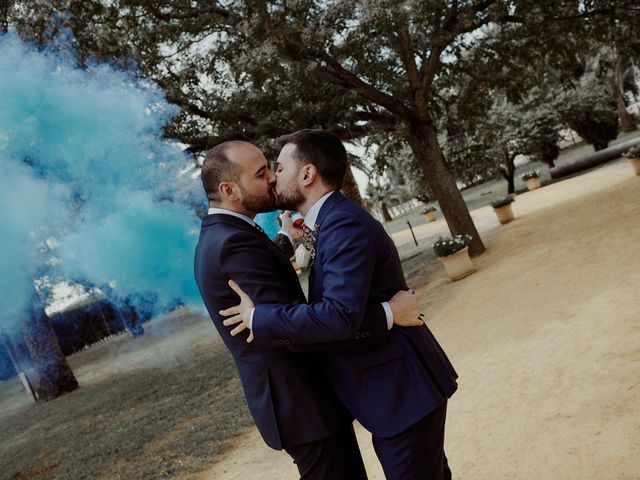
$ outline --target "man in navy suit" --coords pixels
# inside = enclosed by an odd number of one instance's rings
[[[237,297],[227,283],[233,278],[260,303],[305,303],[306,299],[289,259],[293,251],[292,246],[280,237],[280,249],[252,221],[257,213],[273,210],[275,177],[262,153],[254,146],[245,142],[227,142],[209,150],[200,175],[211,208],[203,221],[194,264],[196,281],[209,314],[235,361],[250,411],[265,442],[272,448],[285,449],[294,460],[303,479],[342,480],[367,479],[352,427],[353,418],[335,394],[325,375],[309,354],[293,352],[285,348],[262,348],[237,332],[225,328],[219,311],[237,303]],[[388,298],[369,307],[368,315],[372,318],[366,331],[372,334],[357,333],[343,345],[361,344],[367,336],[387,336],[389,329],[386,307],[382,305]],[[393,305],[391,315],[412,310],[415,302],[401,296],[407,302]],[[396,315],[399,323],[402,315]]]
[[[244,327],[250,328],[257,346],[264,349],[286,343],[292,345],[341,340],[357,334],[365,317],[366,305],[382,301],[395,291],[407,288],[396,248],[380,223],[358,205],[345,198],[339,191],[348,165],[346,152],[340,140],[328,132],[307,130],[296,133],[288,138],[278,158],[276,193],[276,206],[305,213],[305,224],[316,248],[309,283],[309,304],[288,304],[265,302],[251,298],[235,286],[242,303],[221,313],[232,316],[228,323],[241,322]],[[317,354],[336,392],[353,416],[373,434],[373,444],[387,479],[443,479],[451,477],[443,447],[447,400],[457,389],[457,375],[442,349],[426,325],[392,329],[385,344],[368,348],[321,352]]]

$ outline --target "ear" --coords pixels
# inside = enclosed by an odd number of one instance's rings
[[[303,186],[309,186],[315,182],[318,177],[318,173],[316,167],[310,164],[306,164],[301,168],[302,182]]]
[[[221,199],[229,201],[234,202],[239,200],[238,185],[234,182],[221,182],[218,188],[219,194],[220,192]]]

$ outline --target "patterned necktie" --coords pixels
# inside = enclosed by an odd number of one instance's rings
[[[302,234],[303,238],[308,245],[314,245],[315,247],[315,238],[314,231],[310,229],[308,225],[304,222],[301,227],[303,233]]]

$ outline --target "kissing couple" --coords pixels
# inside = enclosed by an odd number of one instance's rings
[[[283,449],[292,457],[302,479],[357,480],[368,478],[353,430],[354,418],[371,433],[374,449],[387,479],[399,480],[452,478],[443,447],[447,402],[457,388],[456,372],[419,312],[419,297],[407,287],[397,249],[381,224],[359,205],[340,194],[348,164],[346,149],[337,135],[321,130],[304,130],[284,137],[275,173],[258,147],[243,141],[228,141],[209,150],[200,172],[210,211],[203,219],[195,256],[195,277],[207,311],[236,364],[250,412],[265,443],[275,449]],[[295,210],[305,215],[302,229],[296,229],[287,213],[282,216],[282,231],[272,241],[253,220],[256,214],[276,209]],[[290,260],[301,237],[312,250],[308,290],[306,298]]]

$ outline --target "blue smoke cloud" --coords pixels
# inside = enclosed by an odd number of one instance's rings
[[[167,103],[159,89],[130,72],[118,71],[106,65],[94,65],[84,69],[77,69],[70,55],[35,50],[10,33],[0,36],[0,135],[0,163],[3,173],[0,179],[0,298],[0,323],[13,322],[30,299],[34,277],[53,269],[68,278],[99,286],[110,285],[114,294],[121,298],[153,295],[159,310],[178,300],[200,302],[191,270],[199,222],[191,206],[169,200],[195,189],[193,179],[178,174],[188,159],[175,144],[161,138],[162,128],[179,110]]]
[[[279,226],[278,219],[279,211],[272,212],[257,214],[255,218],[256,223],[260,225],[268,236],[273,239],[277,234],[280,229],[280,224]]]

